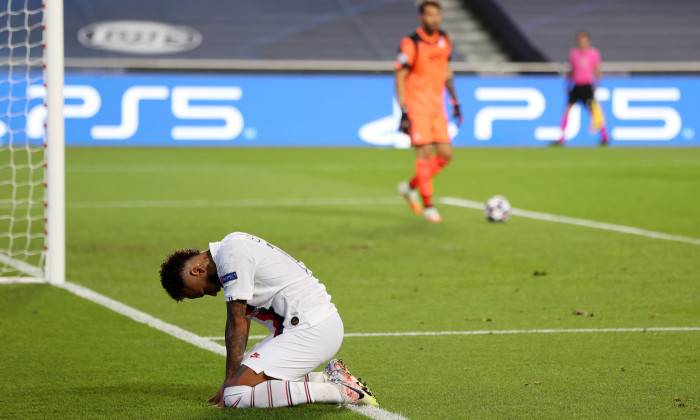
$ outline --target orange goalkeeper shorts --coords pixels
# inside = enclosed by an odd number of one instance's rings
[[[447,125],[447,120],[444,114],[441,113],[436,115],[418,114],[409,114],[409,118],[411,123],[411,130],[410,134],[412,146],[417,146],[435,143],[448,143],[451,141],[448,134]]]

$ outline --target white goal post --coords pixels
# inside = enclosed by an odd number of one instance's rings
[[[20,0],[5,0],[6,8],[0,7],[0,145],[0,283],[19,282],[46,282],[59,285],[65,282],[65,147],[63,109],[64,61],[63,26],[63,0]]]

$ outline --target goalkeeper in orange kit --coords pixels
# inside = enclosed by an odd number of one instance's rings
[[[402,39],[395,65],[396,91],[402,114],[399,130],[411,136],[411,145],[416,149],[415,174],[412,180],[401,182],[396,189],[408,202],[411,210],[422,215],[429,222],[441,222],[442,218],[432,202],[433,188],[432,178],[440,172],[452,159],[453,151],[447,129],[447,120],[444,107],[444,91],[446,87],[453,106],[453,115],[461,125],[462,117],[453,82],[453,72],[449,65],[452,49],[452,44],[447,33],[439,29],[441,21],[441,7],[436,1],[424,1],[419,8],[420,27],[410,36]],[[423,204],[419,202],[419,191]]]

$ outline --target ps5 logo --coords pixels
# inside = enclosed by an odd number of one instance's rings
[[[665,106],[632,106],[631,102],[639,101],[650,102],[675,102],[680,100],[681,94],[678,88],[657,88],[653,89],[645,88],[615,88],[613,92],[612,107],[613,113],[619,120],[636,121],[662,121],[664,125],[657,127],[628,127],[618,126],[612,129],[613,140],[670,140],[678,136],[682,127],[682,121],[678,112],[673,108]]]
[[[393,99],[392,114],[365,124],[359,128],[357,135],[363,142],[377,146],[389,146],[402,149],[411,147],[411,141],[408,135],[401,133],[398,129],[402,113],[399,105],[396,99]],[[448,121],[448,134],[451,138],[455,138],[459,132],[459,127],[452,121]]]
[[[679,88],[633,88],[621,87],[612,89],[600,88],[596,90],[596,99],[601,102],[611,101],[612,115],[618,121],[611,133],[613,140],[622,141],[669,141],[681,134],[682,124],[681,116],[674,107],[650,105],[656,102],[678,102],[682,96]],[[545,98],[541,91],[535,88],[481,87],[475,90],[475,99],[480,102],[497,102],[505,104],[483,106],[475,115],[474,128],[474,136],[476,140],[487,141],[493,138],[494,125],[499,121],[527,120],[532,121],[539,119],[544,113],[546,106]],[[565,135],[565,139],[572,139],[580,133],[582,107],[577,103],[571,110]],[[539,126],[534,129],[534,137],[541,141],[552,141],[561,138],[561,128],[554,126]],[[628,122],[637,121],[651,124],[648,126],[627,126],[619,122]],[[507,102],[518,102],[512,105]]]
[[[545,107],[545,99],[542,93],[538,90],[534,88],[477,88],[475,92],[475,97],[479,102],[496,101],[502,102],[509,101],[525,102],[525,105],[506,106],[502,105],[496,106],[487,106],[480,109],[476,114],[474,128],[474,135],[476,139],[481,141],[490,140],[493,135],[493,126],[495,121],[504,120],[510,121],[517,120],[534,120],[540,117],[544,113]]]
[[[230,103],[242,99],[243,93],[241,87],[223,86],[176,86],[171,88],[157,85],[146,86],[136,85],[128,88],[122,94],[120,108],[120,121],[112,125],[93,125],[90,129],[91,138],[98,140],[124,140],[132,138],[138,132],[142,116],[140,110],[144,102],[169,100],[172,116],[179,120],[208,121],[212,124],[200,125],[173,125],[169,132],[174,140],[233,140],[243,132],[244,120],[242,113]],[[95,117],[102,108],[102,98],[97,89],[89,85],[65,85],[64,90],[65,103],[64,108],[64,116],[68,119],[89,119]],[[30,109],[27,119],[27,133],[30,138],[41,138],[46,111],[45,107],[39,104]],[[28,90],[28,96],[33,99],[45,96],[45,88],[40,85],[31,85]]]
[[[121,122],[117,125],[97,125],[92,127],[91,134],[94,139],[129,139],[135,134],[139,126],[139,106],[141,102],[149,100],[167,100],[170,94],[172,115],[179,119],[202,120],[220,120],[224,122],[224,126],[174,126],[171,131],[172,138],[176,140],[230,140],[236,138],[242,132],[244,123],[243,117],[239,110],[230,105],[196,105],[190,101],[235,101],[242,98],[242,90],[238,87],[225,87],[175,86],[171,90],[166,86],[159,86],[132,86],[123,93],[121,104]]]

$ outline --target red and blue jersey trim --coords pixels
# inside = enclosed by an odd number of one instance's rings
[[[273,308],[269,308],[255,307],[248,304],[246,310],[246,314],[249,318],[254,319],[259,323],[266,326],[271,329],[274,329],[274,335],[275,337],[283,333],[285,318],[276,313]]]

